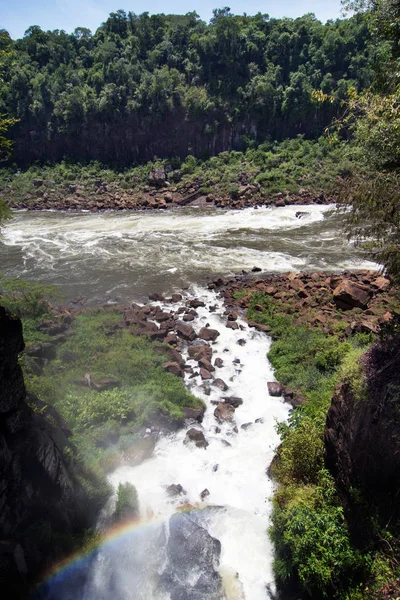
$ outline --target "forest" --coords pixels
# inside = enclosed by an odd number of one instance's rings
[[[66,158],[73,161],[99,161],[119,168],[155,158],[196,156],[204,159],[224,151],[242,150],[268,140],[281,140],[301,134],[310,139],[317,139],[334,117],[341,113],[343,100],[347,99],[349,90],[359,92],[371,86],[376,59],[384,52],[384,46],[371,43],[371,33],[363,14],[322,24],[312,13],[296,19],[276,19],[260,13],[253,16],[232,14],[229,8],[215,9],[210,23],[203,22],[194,11],[185,15],[137,15],[120,10],[114,13],[94,33],[82,26],[70,34],[62,30],[46,31],[35,25],[29,28],[22,39],[12,40],[5,30],[0,31],[0,114],[10,119],[10,137],[14,143],[12,159],[24,168],[35,162],[55,162]]]

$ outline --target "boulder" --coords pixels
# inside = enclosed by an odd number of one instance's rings
[[[148,183],[151,185],[160,187],[164,185],[166,181],[167,178],[166,173],[164,168],[154,168],[149,174],[148,179]]]
[[[213,352],[211,347],[207,345],[194,345],[188,347],[188,351],[189,357],[195,359],[195,360],[199,360],[203,358],[208,358],[206,359],[211,360],[212,354]]]
[[[201,369],[200,367],[200,375],[203,381],[204,380],[208,380],[212,379],[212,375],[211,374],[207,369],[202,367]]]
[[[199,358],[198,362],[199,366],[205,369],[210,372],[216,371],[210,360],[209,360],[206,358],[201,357],[203,358]]]
[[[195,428],[192,428],[186,432],[186,441],[193,441],[197,448],[205,448],[209,445],[202,431]]]
[[[278,382],[268,382],[267,384],[269,396],[278,397],[282,396],[283,390],[284,389],[282,385]]]
[[[235,409],[231,404],[220,402],[214,411],[214,415],[218,423],[228,422],[232,423],[234,415]]]
[[[206,409],[204,405],[203,407],[199,408],[183,407],[182,409],[184,416],[185,419],[191,419],[200,423],[204,420],[203,419]]]
[[[344,280],[333,290],[333,296],[337,307],[343,310],[350,310],[356,307],[362,309],[366,309],[373,293],[366,287],[348,280]]]
[[[99,392],[113,389],[117,387],[119,387],[120,383],[117,379],[110,377],[105,377],[96,381],[96,382],[92,380],[91,383],[90,387],[94,389]]]
[[[179,323],[176,328],[178,335],[187,341],[192,341],[196,338],[196,334],[192,326],[187,324]]]
[[[222,379],[218,378],[212,382],[212,385],[222,390],[222,391],[226,391],[228,390],[228,386],[227,385]]]
[[[243,404],[243,399],[239,397],[229,396],[228,397],[224,397],[222,398],[223,400],[226,404],[230,404],[232,406],[236,409],[237,408],[241,405]]]
[[[206,327],[202,327],[199,333],[199,337],[204,340],[207,341],[215,341],[220,334],[217,330],[210,328]]]
[[[226,323],[226,327],[231,329],[234,330],[238,330],[239,328],[239,324],[235,321],[229,321]]]
[[[186,494],[186,492],[182,486],[181,484],[171,484],[166,488],[166,492],[168,496],[172,497]]]
[[[170,518],[168,528],[168,539],[166,547],[166,558],[165,569],[161,576],[161,584],[171,600],[219,600],[224,597],[221,577],[218,572],[221,549],[221,543],[209,534],[205,528],[201,526],[191,512],[190,514],[177,513]]]
[[[219,368],[223,367],[223,360],[220,358],[216,358],[214,362],[215,367]]]

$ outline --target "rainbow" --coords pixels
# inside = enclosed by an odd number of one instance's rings
[[[45,592],[49,591],[50,593],[52,588],[65,582],[79,569],[83,569],[90,561],[98,550],[106,548],[111,550],[114,544],[118,544],[125,540],[137,532],[159,526],[166,521],[166,518],[161,516],[144,519],[137,518],[119,523],[100,533],[82,548],[54,564],[44,573],[36,587],[33,598],[46,598]],[[197,512],[202,510],[202,508],[188,504],[177,507],[179,512]],[[50,594],[49,598],[55,599]]]

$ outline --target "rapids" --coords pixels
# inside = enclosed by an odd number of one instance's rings
[[[51,582],[49,599],[66,600],[78,597],[84,600],[174,600],[178,598],[159,587],[158,581],[168,570],[168,519],[184,504],[192,518],[221,543],[219,571],[224,591],[220,596],[226,600],[267,600],[268,588],[273,589],[272,550],[267,534],[273,485],[265,473],[279,441],[275,428],[276,422],[287,419],[289,409],[280,398],[269,397],[266,383],[275,377],[266,356],[271,342],[265,335],[249,328],[241,319],[239,331],[226,328],[222,300],[205,286],[207,278],[251,269],[255,265],[266,271],[311,270],[342,270],[346,268],[375,268],[373,264],[362,259],[343,236],[343,217],[334,213],[332,206],[290,206],[283,208],[246,209],[241,212],[191,208],[167,212],[109,213],[102,214],[45,212],[41,213],[18,212],[2,233],[0,248],[1,273],[58,285],[68,300],[82,294],[92,303],[144,301],[150,292],[169,293],[186,289],[184,300],[195,297],[205,302],[205,307],[197,309],[198,316],[192,324],[197,331],[207,324],[221,333],[213,345],[213,361],[219,356],[224,362],[214,375],[223,379],[230,387],[225,394],[212,387],[210,396],[205,395],[200,376],[185,379],[187,386],[207,403],[207,410],[201,427],[209,444],[205,450],[184,441],[187,428],[159,439],[153,457],[136,467],[122,466],[110,475],[114,488],[121,482],[131,482],[137,488],[142,522],[153,524],[140,526],[110,544],[106,542],[86,565],[86,581],[65,576]],[[216,425],[213,402],[226,395],[242,397],[244,403],[235,410],[235,424]],[[202,573],[193,572],[185,583],[188,594],[179,597],[192,600],[190,585],[195,585]],[[165,491],[170,484],[182,484],[186,494],[172,498]],[[199,495],[206,489],[210,493],[202,500]],[[198,364],[188,359],[187,363],[194,367]],[[300,209],[305,215],[295,217]]]

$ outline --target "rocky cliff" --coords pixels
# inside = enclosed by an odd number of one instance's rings
[[[375,344],[363,358],[363,363],[366,379],[366,392],[359,397],[354,392],[349,381],[344,381],[336,391],[327,418],[325,433],[325,457],[327,466],[335,478],[338,490],[341,496],[353,534],[360,540],[373,535],[371,517],[376,518],[380,524],[391,529],[398,527],[400,512],[400,336],[393,336],[385,341]]]
[[[28,595],[29,586],[43,569],[69,549],[72,535],[78,534],[90,525],[90,520],[84,508],[88,506],[87,498],[63,458],[63,450],[66,446],[68,431],[59,414],[53,409],[41,403],[41,409],[35,411],[28,404],[22,372],[18,362],[18,355],[24,348],[21,321],[12,318],[0,306],[0,582],[1,588],[8,590],[7,600],[14,598],[22,599]]]

